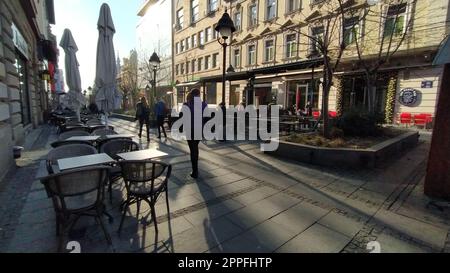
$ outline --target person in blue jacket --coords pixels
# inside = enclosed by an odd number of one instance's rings
[[[158,136],[159,140],[161,137],[161,127],[164,134],[164,137],[167,138],[167,135],[164,127],[164,123],[166,115],[167,109],[165,104],[163,100],[161,99],[159,99],[155,106],[155,112],[157,119],[158,132]]]

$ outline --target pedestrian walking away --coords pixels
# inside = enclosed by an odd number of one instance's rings
[[[146,125],[147,141],[150,142],[150,114],[150,109],[146,98],[142,97],[139,103],[137,103],[136,108],[136,115],[135,120],[139,120],[139,138],[143,137],[142,136],[142,132],[144,124]]]
[[[155,110],[157,119],[158,133],[158,137],[160,140],[161,136],[161,128],[162,130],[166,139],[167,137],[167,135],[164,127],[164,123],[167,111],[166,105],[165,105],[164,101],[160,98],[156,104],[155,106]]]
[[[186,136],[188,144],[190,151],[190,155],[192,167],[192,173],[189,175],[196,180],[198,177],[198,167],[199,151],[199,147],[200,139],[195,139],[194,133],[195,123],[194,116],[195,116],[194,112],[201,109],[195,109],[194,102],[195,98],[200,98],[200,89],[193,89],[187,96],[187,100],[185,104],[188,106],[191,112],[191,132],[190,136]],[[202,102],[202,130],[203,128],[204,120],[203,115],[203,111],[207,106],[206,102]]]

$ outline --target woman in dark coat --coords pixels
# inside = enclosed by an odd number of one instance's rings
[[[142,136],[142,131],[144,123],[146,126],[147,138],[148,142],[150,142],[150,115],[150,109],[147,101],[145,97],[142,97],[139,103],[137,103],[136,108],[136,115],[135,120],[139,120],[140,129],[139,134],[139,138],[143,137]]]
[[[196,180],[198,177],[198,168],[199,150],[198,146],[201,140],[195,139],[194,134],[195,123],[194,118],[194,112],[201,109],[195,109],[194,104],[195,97],[200,98],[200,89],[193,89],[187,96],[187,102],[184,104],[188,106],[191,111],[191,136],[186,136],[188,140],[187,140],[190,151],[190,155],[192,167],[192,173],[189,175]],[[207,106],[206,102],[202,102],[202,118],[203,116],[203,111]],[[203,117],[201,127],[203,131]]]

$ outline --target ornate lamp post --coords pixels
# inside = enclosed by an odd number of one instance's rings
[[[159,56],[154,52],[151,57],[149,61],[150,64],[152,69],[153,69],[153,83],[152,81],[153,87],[153,91],[155,98],[156,96],[156,74],[158,69],[159,69],[161,61],[160,60]]]
[[[92,92],[92,87],[90,86],[88,87],[89,99],[89,104],[91,101],[91,99],[93,95]]]
[[[151,89],[149,85],[146,85],[145,90],[146,95],[147,93],[148,99],[150,99],[150,91]]]
[[[232,20],[226,10],[225,12],[215,28],[216,31],[219,32],[221,37],[217,41],[222,45],[223,49],[223,62],[222,67],[223,65],[222,84],[222,103],[225,103],[225,99],[226,67],[226,49],[228,45],[227,40],[227,39],[231,37],[232,33],[236,31],[236,29]]]

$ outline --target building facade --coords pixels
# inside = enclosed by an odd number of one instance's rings
[[[218,35],[213,29],[226,9],[233,20],[237,30],[233,35],[227,55],[227,68],[230,63],[234,69],[226,85],[226,105],[235,105],[242,102],[258,105],[276,103],[287,109],[303,109],[309,101],[315,110],[320,110],[322,105],[322,88],[323,66],[310,62],[321,58],[318,42],[328,41],[329,55],[333,59],[341,46],[345,45],[340,63],[334,73],[335,82],[329,96],[329,110],[339,112],[367,105],[369,93],[364,74],[371,67],[377,67],[375,105],[378,112],[396,116],[403,112],[434,114],[443,67],[432,67],[432,62],[441,42],[448,35],[449,1],[411,0],[381,0],[371,7],[366,0],[352,0],[342,1],[345,12],[343,18],[337,1],[305,0],[242,0],[230,1],[208,0],[175,0],[173,9],[174,25],[174,71],[177,84],[177,103],[183,102],[187,90],[193,86],[201,87],[208,103],[214,105],[221,102],[222,47],[217,41]],[[414,90],[416,95],[413,103],[405,102],[403,95],[405,90]],[[337,20],[327,20],[331,13]]]
[[[55,23],[53,0],[41,1],[31,0],[27,1],[5,0],[0,2],[0,129],[0,152],[1,156],[0,160],[1,178],[13,163],[13,145],[22,145],[28,133],[44,121],[44,114],[48,106],[50,85],[50,78],[43,75],[49,75],[49,66],[57,64],[56,38],[51,34],[50,25]]]

